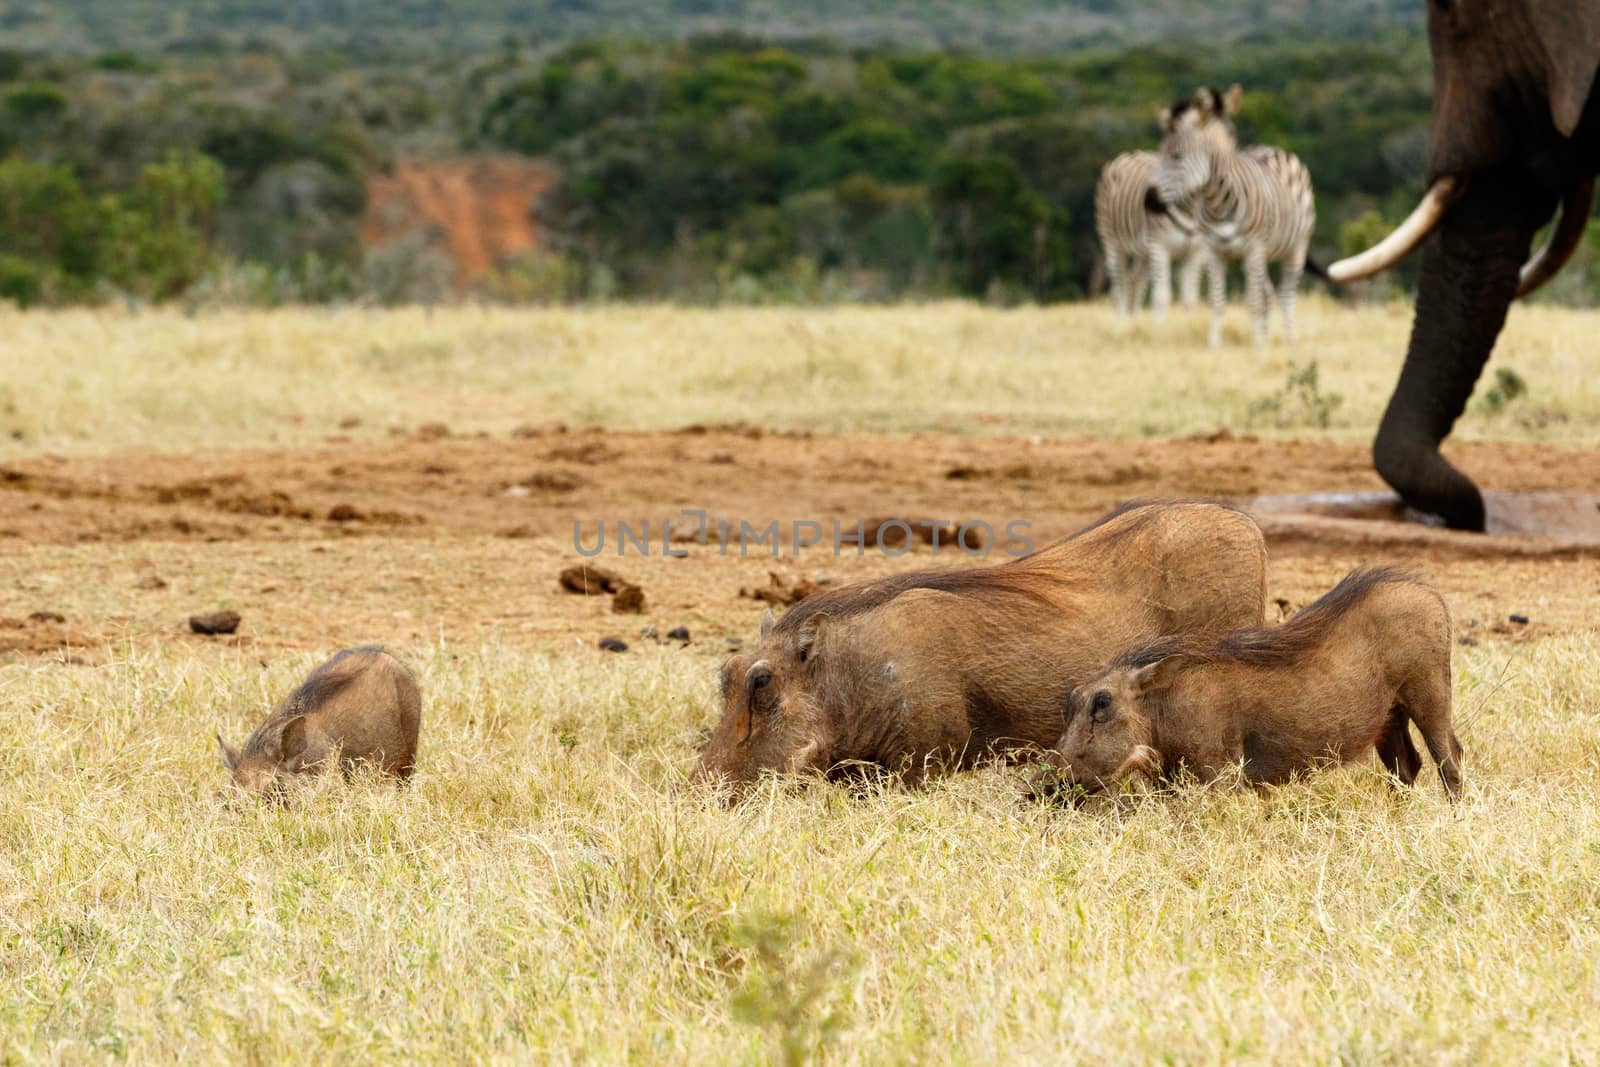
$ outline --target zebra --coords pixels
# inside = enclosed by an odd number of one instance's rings
[[[1174,212],[1152,212],[1146,205],[1147,190],[1151,187],[1158,164],[1156,153],[1137,151],[1120,154],[1103,166],[1095,192],[1095,219],[1114,304],[1119,313],[1132,317],[1141,302],[1148,277],[1155,320],[1163,321],[1171,301],[1171,263],[1181,259],[1180,296],[1185,307],[1198,304],[1201,271],[1205,269],[1212,294],[1223,292],[1222,265],[1212,254],[1204,238],[1192,225],[1185,230]]]
[[[1241,150],[1231,116],[1237,113],[1242,91],[1237,84],[1224,93],[1204,88],[1159,114],[1164,133],[1152,190],[1158,202],[1190,214],[1217,256],[1244,261],[1247,301],[1257,346],[1265,345],[1268,337],[1269,261],[1281,264],[1278,293],[1287,341],[1295,342],[1294,307],[1298,284],[1305,267],[1316,215],[1310,173],[1295,155],[1277,147],[1256,145]],[[1221,341],[1222,301],[1213,293],[1210,344],[1217,348]]]

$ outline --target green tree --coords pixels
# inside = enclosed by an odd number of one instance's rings
[[[125,197],[104,199],[102,209],[110,247],[106,276],[128,291],[154,299],[168,299],[180,294],[201,276],[211,257],[215,213],[226,189],[222,165],[202,154],[171,152],[164,161],[146,165],[133,189]]]

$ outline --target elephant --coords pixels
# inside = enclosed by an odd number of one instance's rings
[[[1463,411],[1504,323],[1509,305],[1553,277],[1579,244],[1589,216],[1600,155],[1600,95],[1592,92],[1600,59],[1600,0],[1427,0],[1428,33],[1433,60],[1434,89],[1427,169],[1428,190],[1413,214],[1377,246],[1329,267],[1330,281],[1347,282],[1378,273],[1425,243],[1412,332],[1399,378],[1372,446],[1376,470],[1407,504],[1460,530],[1484,530],[1484,500],[1473,480],[1442,457],[1438,448]],[[1535,234],[1552,218],[1559,203],[1562,216],[1542,250],[1524,266]]]

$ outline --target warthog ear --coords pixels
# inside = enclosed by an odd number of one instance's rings
[[[236,768],[239,761],[239,753],[224,740],[219,731],[215,735],[220,748],[223,761],[227,769],[231,774]]]
[[[775,626],[776,620],[776,616],[771,607],[767,607],[764,612],[761,619],[759,637],[763,641],[769,637]]]
[[[808,660],[814,652],[817,640],[824,626],[827,614],[819,613],[805,620],[799,629],[796,647],[802,661]]]
[[[279,740],[280,760],[285,763],[299,762],[304,755],[308,744],[306,719],[304,715],[297,715],[287,720],[282,728]]]
[[[1235,82],[1227,89],[1222,98],[1223,106],[1222,113],[1227,116],[1233,116],[1239,112],[1242,99],[1242,86]]]
[[[1181,655],[1169,655],[1161,660],[1141,668],[1134,672],[1130,679],[1132,687],[1142,695],[1158,692],[1171,686],[1184,666],[1185,657]]]

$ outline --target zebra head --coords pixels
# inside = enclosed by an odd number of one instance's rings
[[[1242,91],[1237,84],[1224,93],[1212,88],[1198,89],[1190,98],[1178,100],[1171,108],[1160,109],[1157,116],[1164,131],[1151,188],[1160,201],[1169,206],[1184,206],[1211,181],[1223,159],[1237,151],[1237,133],[1231,117],[1237,113]]]

